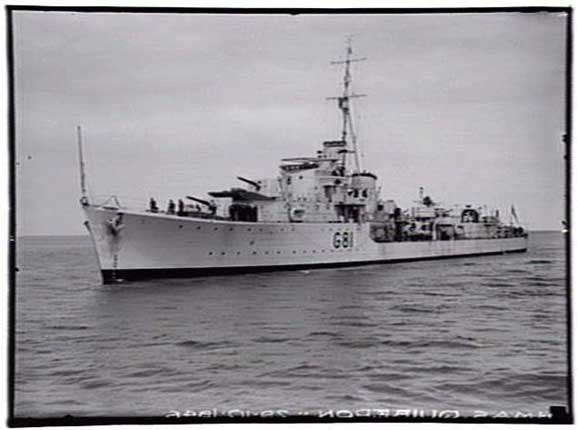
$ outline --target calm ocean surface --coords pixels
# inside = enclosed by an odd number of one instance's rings
[[[401,410],[458,410],[461,417],[484,413],[545,413],[552,404],[566,406],[566,294],[564,237],[561,233],[532,233],[528,253],[503,256],[406,263],[355,268],[139,282],[102,286],[89,237],[31,237],[18,239],[15,413],[17,417],[92,416],[162,416],[169,413],[215,409],[220,413],[240,414],[239,409],[258,413],[265,410],[286,411],[292,415],[342,410],[378,409]]]

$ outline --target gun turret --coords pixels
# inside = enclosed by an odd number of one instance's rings
[[[202,204],[208,207],[212,207],[213,205],[209,202],[205,200],[190,196],[186,196],[186,198]]]
[[[257,191],[260,191],[261,187],[258,183],[252,180],[242,177],[238,176],[237,179],[244,182],[249,184],[255,187]]]

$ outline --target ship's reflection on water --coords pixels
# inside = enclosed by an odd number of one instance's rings
[[[285,410],[294,414],[320,410],[400,409],[459,410],[461,415],[472,415],[477,411],[539,412],[566,401],[565,299],[565,258],[562,234],[556,233],[534,233],[527,254],[336,269],[166,280],[100,285],[88,238],[33,238],[21,240],[18,254],[16,389],[16,416],[102,415],[159,416],[173,411],[202,410]]]

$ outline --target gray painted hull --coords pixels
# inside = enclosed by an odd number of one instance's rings
[[[492,239],[376,243],[369,236],[369,224],[343,223],[269,223],[239,222],[183,217],[172,215],[109,209],[88,205],[84,209],[104,282],[111,282],[117,279],[142,279],[164,277],[175,277],[314,268],[323,268],[388,263],[428,259],[435,259],[521,252],[527,250],[527,237]],[[109,224],[121,213],[118,231],[112,231]]]

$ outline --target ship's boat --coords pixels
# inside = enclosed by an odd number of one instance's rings
[[[512,206],[513,221],[508,224],[501,222],[498,211],[490,212],[468,205],[460,209],[446,209],[425,194],[422,187],[415,206],[405,210],[397,206],[394,201],[381,199],[375,173],[361,169],[356,137],[350,112],[351,99],[362,96],[351,92],[351,63],[361,60],[352,58],[351,44],[347,46],[345,60],[334,63],[344,65],[345,76],[342,95],[334,98],[341,113],[343,127],[339,139],[325,141],[315,156],[286,158],[281,161],[278,177],[270,179],[252,179],[238,177],[244,186],[209,192],[210,199],[187,196],[175,203],[171,200],[166,211],[161,210],[153,198],[147,208],[128,208],[114,197],[100,204],[89,199],[86,190],[81,134],[79,128],[79,146],[82,196],[81,203],[105,284],[121,280],[315,268],[322,268],[428,259],[522,252],[527,250],[527,233],[519,223]],[[184,204],[184,199],[195,203]]]

